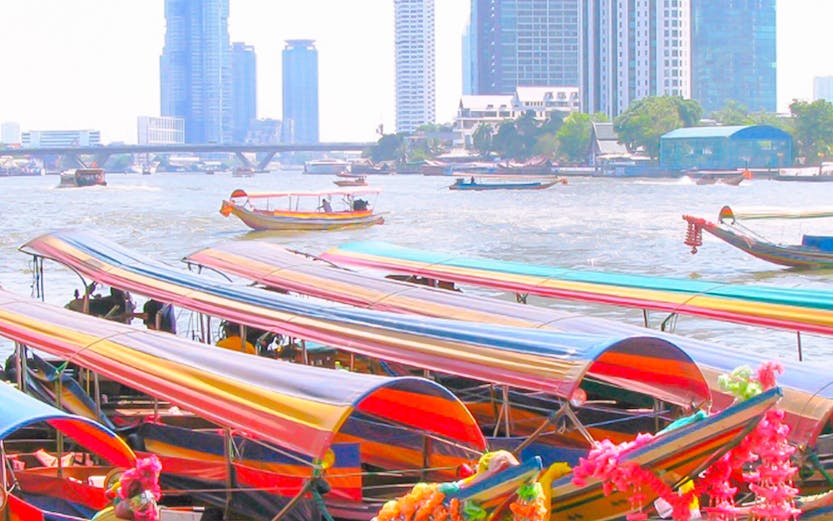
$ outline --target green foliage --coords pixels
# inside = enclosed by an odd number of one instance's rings
[[[721,110],[713,112],[710,117],[721,125],[728,126],[756,124],[753,118],[749,113],[745,106],[734,100],[729,100]]]
[[[559,156],[573,162],[582,162],[586,157],[589,148],[592,131],[592,122],[607,122],[606,114],[598,113],[592,115],[580,113],[571,113],[563,122],[556,134],[558,152]]]
[[[404,160],[404,138],[399,134],[384,134],[371,149],[370,156],[374,163],[392,160]]]
[[[658,156],[660,136],[674,129],[690,126],[695,126],[702,116],[702,109],[696,100],[686,100],[677,96],[653,96],[641,99],[631,105],[626,112],[616,118],[614,125],[620,141],[628,145],[630,150],[644,149],[646,154],[654,158]]]
[[[790,106],[794,127],[793,136],[799,156],[803,156],[811,163],[822,160],[830,156],[833,143],[833,104],[825,100],[810,102],[795,100]]]
[[[472,136],[472,144],[482,157],[487,157],[492,148],[493,131],[491,125],[482,122],[475,130]]]

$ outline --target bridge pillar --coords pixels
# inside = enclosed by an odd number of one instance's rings
[[[67,153],[62,156],[62,164],[65,161],[79,168],[89,168],[82,160],[80,156],[75,154]]]
[[[276,154],[276,151],[272,151],[266,153],[265,157],[258,163],[257,167],[257,171],[265,171],[267,167],[272,160]]]
[[[254,170],[255,165],[242,153],[242,152],[238,151],[234,153],[238,159],[242,164],[244,167],[253,169]]]

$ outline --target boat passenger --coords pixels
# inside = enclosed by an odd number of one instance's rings
[[[476,184],[475,179],[474,175],[473,177],[472,175],[470,178],[470,184]]]
[[[333,210],[330,201],[327,199],[323,199],[321,207],[322,207],[324,212],[327,213],[331,213]]]
[[[148,329],[164,331],[176,334],[176,327],[175,314],[172,305],[168,304],[164,304],[153,299],[149,299],[143,306],[143,313],[140,315],[145,325]]]
[[[353,203],[353,210],[356,211],[364,211],[368,209],[368,203],[366,200],[360,199],[356,199]]]
[[[215,346],[239,352],[241,351],[250,354],[256,354],[257,350],[253,344],[247,340],[243,341],[240,335],[240,325],[229,322],[224,322],[222,327],[224,337],[217,342]]]

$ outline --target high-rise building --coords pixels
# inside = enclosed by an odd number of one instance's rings
[[[165,116],[161,117],[155,116],[139,116],[137,119],[137,143],[140,145],[157,145],[180,144],[185,143],[185,123],[182,118]]]
[[[231,53],[227,23],[229,14],[229,0],[165,0],[166,31],[164,48],[160,61],[161,115],[179,117],[185,119],[185,139],[187,143],[229,143],[232,136],[231,105]]]
[[[581,32],[580,55],[580,90],[582,97],[582,110],[589,113],[602,112],[613,118],[626,111],[632,103],[644,97],[656,95],[669,95],[689,98],[691,93],[690,72],[690,0],[645,0],[625,2],[617,0],[583,0],[580,15]]]
[[[250,126],[257,116],[256,111],[257,104],[256,97],[256,58],[254,47],[236,41],[232,46],[232,122],[233,126],[232,138],[235,143],[244,143]]]
[[[822,99],[833,103],[833,76],[827,76],[823,77],[814,77],[813,84],[813,101]]]
[[[314,45],[314,40],[298,40],[287,40],[282,53],[282,104],[283,108],[282,139],[283,143],[319,143],[318,52]]]
[[[3,122],[0,126],[0,144],[21,144],[21,134],[20,125],[16,122]]]
[[[728,101],[736,101],[751,111],[776,112],[776,0],[691,0],[691,65],[692,97],[700,102],[706,113],[724,108]]]
[[[435,75],[434,0],[394,0],[395,34],[396,128],[397,132],[412,132],[421,125],[434,123],[436,118]]]
[[[579,0],[471,0],[471,17],[464,43],[464,85],[470,85],[470,94],[478,95],[491,94],[512,94],[517,86],[553,86],[576,87],[579,82]]]
[[[84,130],[36,130],[26,131],[22,133],[21,140],[23,148],[56,147],[85,147],[99,145],[101,144],[101,136],[99,130],[82,129]]]

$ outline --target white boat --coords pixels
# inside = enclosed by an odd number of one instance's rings
[[[347,161],[336,159],[321,159],[317,160],[312,160],[304,162],[304,174],[313,174],[334,175],[346,170],[348,170],[349,163]]]

